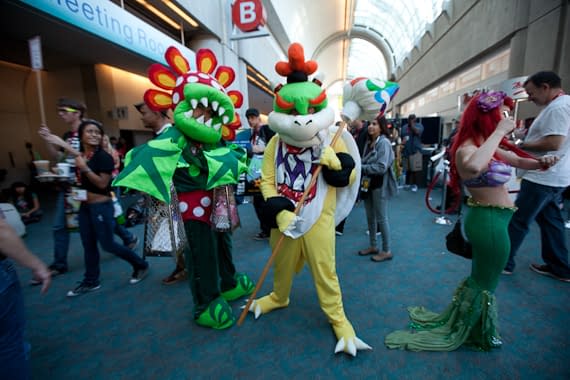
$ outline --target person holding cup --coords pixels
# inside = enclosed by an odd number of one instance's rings
[[[63,140],[70,149],[66,151],[56,144],[54,140],[55,136],[45,124],[40,126],[39,134],[45,141],[48,149],[51,155],[56,162],[66,162],[70,167],[70,172],[74,173],[75,162],[75,158],[79,153],[79,144],[78,129],[86,111],[86,106],[82,102],[67,98],[60,98],[57,103],[57,110],[59,117],[68,125],[69,130],[63,134]],[[61,182],[59,185],[59,191],[56,202],[56,207],[53,228],[54,252],[54,257],[53,261],[49,266],[52,276],[56,276],[68,272],[67,256],[69,247],[70,236],[66,225],[65,208],[65,194],[71,191],[71,183]],[[38,170],[38,174],[40,174],[40,166],[34,161]],[[47,162],[47,170],[49,170],[49,162]],[[31,284],[35,284],[33,279]]]

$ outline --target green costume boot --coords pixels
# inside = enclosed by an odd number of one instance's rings
[[[236,273],[235,278],[237,282],[236,286],[232,289],[221,293],[221,296],[227,301],[231,301],[235,300],[252,293],[255,287],[255,283],[244,273]]]
[[[199,325],[216,329],[223,329],[231,327],[235,322],[235,318],[232,310],[230,306],[224,298],[218,297],[208,305],[207,309],[202,312],[199,317],[194,320]]]

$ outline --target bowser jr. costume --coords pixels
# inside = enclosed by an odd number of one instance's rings
[[[170,202],[170,184],[174,184],[188,242],[185,252],[185,261],[189,275],[189,283],[194,303],[194,321],[200,325],[217,329],[228,328],[234,324],[235,318],[228,302],[249,294],[254,290],[254,284],[246,274],[236,272],[232,257],[232,240],[231,231],[217,231],[212,228],[211,217],[215,204],[212,188],[236,184],[240,175],[247,171],[245,150],[236,145],[220,146],[221,139],[232,141],[235,137],[235,131],[241,124],[234,107],[241,107],[243,98],[240,92],[226,89],[235,79],[234,70],[226,66],[217,67],[216,56],[209,49],[200,49],[196,54],[197,71],[192,71],[188,62],[175,47],[169,47],[164,55],[171,69],[155,63],[149,68],[149,77],[152,83],[169,92],[153,89],[147,90],[144,95],[145,104],[156,111],[174,108],[174,126],[147,143],[132,150],[127,155],[124,169],[114,181],[114,185],[136,189],[147,193],[165,202]]]
[[[335,256],[335,225],[350,213],[358,191],[360,172],[360,159],[355,142],[348,132],[342,130],[342,135],[333,146],[329,146],[334,130],[334,110],[327,106],[327,97],[317,80],[308,81],[308,76],[316,71],[318,65],[313,61],[305,61],[302,46],[294,42],[288,50],[289,62],[279,62],[276,66],[277,73],[287,78],[287,84],[275,90],[274,111],[269,114],[268,126],[277,133],[266,146],[262,167],[261,191],[266,201],[265,218],[272,227],[270,242],[272,249],[284,233],[280,252],[275,256],[273,292],[253,301],[249,309],[256,318],[275,309],[287,307],[294,275],[307,263],[313,278],[321,308],[331,324],[337,339],[335,353],[344,352],[355,356],[358,350],[372,348],[358,338],[344,311],[340,286],[336,271]],[[314,186],[309,193],[298,215],[293,212],[310,182],[319,164],[323,166]]]

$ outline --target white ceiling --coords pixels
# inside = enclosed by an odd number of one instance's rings
[[[273,9],[279,20],[268,20],[269,27],[274,22],[279,22],[287,35],[288,43],[299,42],[304,46],[306,59],[315,59],[319,65],[319,71],[324,77],[324,83],[327,88],[339,81],[358,76],[374,77],[388,80],[395,69],[404,59],[431,24],[448,5],[450,0],[270,0],[268,5]]]

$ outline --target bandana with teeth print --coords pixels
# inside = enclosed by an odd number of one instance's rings
[[[209,49],[201,49],[196,54],[197,71],[191,71],[187,61],[176,48],[170,47],[164,55],[172,71],[159,64],[153,64],[149,70],[149,78],[153,84],[169,92],[153,89],[147,90],[144,95],[145,104],[155,111],[173,108],[174,126],[153,140],[130,151],[125,160],[125,168],[114,181],[112,185],[136,189],[147,193],[162,201],[170,202],[170,184],[176,168],[185,168],[191,177],[204,175],[193,165],[185,161],[181,154],[190,142],[200,146],[207,164],[207,178],[196,181],[204,185],[203,189],[208,190],[221,185],[236,184],[240,174],[247,171],[245,150],[235,145],[224,147],[216,147],[222,139],[232,141],[235,137],[235,131],[241,124],[239,117],[234,110],[242,105],[243,97],[239,91],[232,90],[228,91],[227,87],[233,83],[235,76],[233,69],[226,66],[217,67],[216,56]]]

